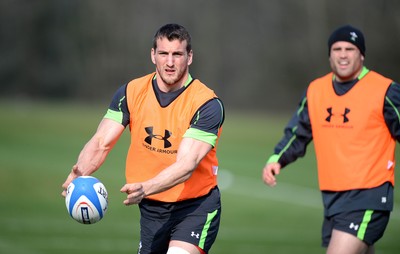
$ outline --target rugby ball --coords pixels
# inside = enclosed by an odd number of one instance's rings
[[[90,176],[81,176],[76,178],[69,184],[67,188],[65,200],[67,209],[69,214],[72,218],[80,223],[85,224],[93,224],[101,220],[107,210],[108,206],[108,195],[107,191],[105,187],[97,178]]]

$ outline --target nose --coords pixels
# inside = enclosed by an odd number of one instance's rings
[[[344,49],[340,50],[340,52],[339,57],[342,58],[346,58],[347,57],[347,53],[346,49]]]
[[[170,67],[174,66],[174,58],[172,54],[169,54],[167,58],[167,65]]]

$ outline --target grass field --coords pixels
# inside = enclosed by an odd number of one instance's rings
[[[0,117],[0,254],[53,254],[74,253],[97,254],[110,253],[114,254],[135,253],[138,245],[139,223],[137,206],[126,207],[121,203],[125,196],[118,191],[124,183],[124,164],[128,140],[128,131],[124,135],[100,170],[94,174],[107,186],[109,194],[109,208],[103,220],[93,225],[82,225],[72,220],[67,213],[64,200],[60,195],[62,184],[83,145],[92,135],[107,106],[92,107],[69,104],[15,104],[2,102]],[[274,145],[279,139],[288,116],[253,115],[246,112],[241,114],[228,111],[223,133],[219,146],[220,174],[219,179],[222,192],[223,214],[219,236],[210,253],[224,254],[261,253],[303,253],[312,254],[325,252],[320,246],[320,231],[322,216],[321,198],[317,188],[315,161],[311,145],[306,157],[289,166],[278,178],[278,185],[274,188],[266,187],[261,180],[261,170]],[[395,199],[395,209],[385,235],[376,246],[378,253],[392,254],[400,252],[400,193],[396,188]]]

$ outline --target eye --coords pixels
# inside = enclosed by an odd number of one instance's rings
[[[182,52],[176,52],[172,54],[174,55],[172,56],[179,57],[180,57],[184,55]]]

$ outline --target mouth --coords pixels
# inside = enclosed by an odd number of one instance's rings
[[[348,67],[350,63],[348,62],[350,61],[340,61],[339,60],[338,65],[340,68],[344,68]]]
[[[165,73],[168,74],[174,74],[175,72],[175,70],[174,69],[170,69],[166,68],[168,69],[164,69]]]

